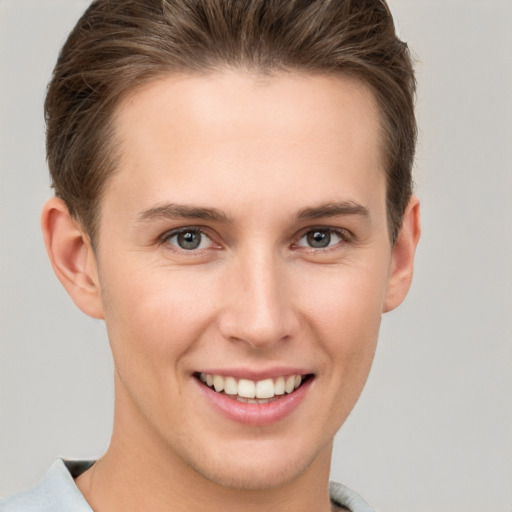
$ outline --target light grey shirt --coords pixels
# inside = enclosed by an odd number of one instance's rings
[[[61,459],[57,459],[42,480],[32,488],[15,495],[0,502],[0,512],[93,512],[73,480],[92,465],[95,461],[65,461]],[[329,490],[333,504],[346,507],[352,512],[375,512],[357,493],[340,484],[331,482]]]

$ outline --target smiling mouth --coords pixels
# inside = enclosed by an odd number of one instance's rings
[[[272,379],[272,378],[256,381],[245,379],[236,379],[236,377],[205,374],[203,372],[194,374],[197,379],[201,381],[204,385],[216,392],[243,403],[260,404],[266,404],[278,400],[284,396],[291,394],[304,384],[308,380],[312,378],[313,374],[283,376]]]

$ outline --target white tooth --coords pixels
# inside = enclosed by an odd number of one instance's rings
[[[206,381],[206,376],[202,371],[200,374],[200,380],[205,383]]]
[[[248,399],[246,398],[244,398],[238,395],[236,395],[236,400],[243,403],[248,403]]]
[[[295,376],[290,376],[286,379],[285,388],[286,393],[290,393],[294,390],[295,380]]]
[[[296,375],[298,376],[295,376],[294,385],[295,388],[298,388],[300,385],[302,381],[302,377],[300,375]]]
[[[259,399],[258,402],[260,404],[264,404],[269,403],[270,400],[266,399]]]
[[[283,377],[279,377],[276,381],[274,385],[274,395],[283,395],[285,392],[285,381]]]
[[[254,399],[250,399],[250,397],[247,401],[248,403],[253,404],[257,404],[258,402],[258,400]]]
[[[232,395],[236,395],[238,392],[238,388],[236,380],[232,377],[226,377],[224,380],[224,390],[226,394]]]
[[[274,384],[272,379],[267,379],[256,382],[256,397],[262,399],[272,398],[274,395]]]
[[[206,382],[209,387],[212,387],[213,385],[213,376],[208,374],[206,376]]]
[[[215,389],[215,391],[220,392],[224,390],[224,379],[223,377],[219,375],[215,375],[213,378],[213,385]]]
[[[242,397],[249,398],[254,398],[255,396],[255,384],[252,380],[241,379],[238,383],[238,395]]]

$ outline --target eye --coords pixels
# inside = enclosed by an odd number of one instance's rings
[[[301,237],[297,244],[299,247],[309,247],[315,249],[322,249],[334,246],[341,242],[346,241],[346,237],[340,231],[329,228],[318,228],[309,231]]]
[[[164,242],[186,251],[191,251],[205,249],[212,247],[213,243],[211,239],[203,232],[199,229],[195,228],[184,228],[167,234],[164,240]]]

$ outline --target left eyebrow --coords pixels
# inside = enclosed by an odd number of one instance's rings
[[[300,210],[297,216],[298,220],[313,220],[326,217],[345,216],[353,216],[355,215],[369,218],[370,215],[368,209],[362,205],[351,201],[341,201],[339,202],[331,202],[314,207],[307,208]]]

